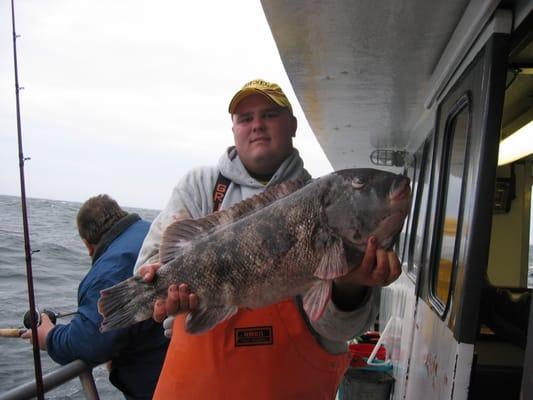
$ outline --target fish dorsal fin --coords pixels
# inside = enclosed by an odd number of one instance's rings
[[[275,201],[283,198],[305,186],[306,182],[302,180],[295,181],[287,181],[264,189],[264,191],[238,203],[225,210],[218,211],[205,218],[214,217],[218,219],[220,224],[231,223],[253,212],[263,208]]]
[[[197,219],[188,219],[177,221],[169,225],[164,232],[161,243],[159,253],[159,260],[163,265],[172,260],[178,255],[180,251],[192,241],[200,238],[212,232],[218,228],[236,221],[254,212],[263,208],[277,200],[285,197],[303,187],[306,183],[302,180],[296,181],[287,181],[277,185],[267,188],[262,192],[238,203],[227,209],[215,212],[205,217]]]

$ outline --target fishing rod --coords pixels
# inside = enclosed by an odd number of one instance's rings
[[[0,328],[0,337],[19,337],[29,329],[31,329],[31,313],[28,309],[22,318],[23,326],[14,328]],[[56,324],[57,319],[78,314],[78,311],[64,312],[58,312],[54,310],[45,308],[41,312],[39,309],[35,309],[34,313],[34,317],[36,321],[38,327],[42,323],[41,314],[46,314],[49,318],[53,324]]]
[[[23,152],[22,139],[19,95],[20,89],[18,78],[18,72],[16,42],[17,37],[15,26],[15,19],[14,0],[11,0],[11,6],[13,38],[13,52],[15,80],[16,106],[17,130],[19,157],[20,185],[21,189],[21,203],[23,224],[25,251],[26,267],[29,307],[30,310],[35,310],[35,301],[31,257],[32,253],[30,243],[27,211],[25,185],[24,174],[24,164],[25,160]],[[37,322],[35,313],[30,313],[30,319],[32,335],[33,354],[37,396],[39,400],[44,400],[44,392],[40,352],[38,341],[37,328]]]

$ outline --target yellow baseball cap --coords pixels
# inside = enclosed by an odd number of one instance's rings
[[[229,105],[229,113],[233,114],[236,108],[241,101],[249,95],[259,93],[266,97],[271,101],[281,107],[286,108],[292,113],[292,107],[288,99],[282,90],[280,86],[275,83],[268,82],[260,79],[256,79],[247,83],[234,95]]]

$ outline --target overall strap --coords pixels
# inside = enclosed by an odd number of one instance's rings
[[[220,208],[223,200],[225,196],[231,180],[224,176],[219,172],[213,193],[213,212],[218,211]]]

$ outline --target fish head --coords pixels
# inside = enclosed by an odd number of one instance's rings
[[[335,235],[340,236],[346,245],[364,251],[369,236],[375,236],[380,246],[387,249],[391,247],[401,230],[410,207],[411,194],[409,177],[380,170],[363,168],[341,170],[331,174],[324,197],[324,208],[328,226]]]

